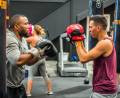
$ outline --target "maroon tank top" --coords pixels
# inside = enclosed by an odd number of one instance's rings
[[[116,65],[116,51],[114,46],[113,45],[113,49],[111,54],[107,57],[105,57],[101,56],[97,58],[94,60],[93,71],[93,92],[97,92],[103,94],[112,94],[116,92],[117,92],[117,80]],[[112,39],[106,38],[110,40]]]

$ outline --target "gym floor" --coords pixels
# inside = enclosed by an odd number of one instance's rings
[[[47,89],[45,85],[44,81],[42,77],[34,77],[33,85],[32,96],[27,98],[89,98],[91,93],[91,79],[89,84],[84,84],[84,79],[86,78],[78,77],[60,77],[56,76],[58,77],[51,77],[51,79],[52,81],[54,94],[52,95],[47,95]],[[28,79],[25,79],[24,83],[26,86],[26,80]],[[117,98],[120,98],[120,94],[119,93]]]

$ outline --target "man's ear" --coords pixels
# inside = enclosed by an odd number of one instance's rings
[[[100,30],[101,28],[101,26],[97,26],[97,29]]]
[[[15,27],[15,29],[19,29],[19,25],[16,24]]]

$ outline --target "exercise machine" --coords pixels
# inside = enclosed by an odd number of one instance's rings
[[[63,49],[63,39],[66,38],[67,40],[67,35],[68,34],[65,33],[61,34],[59,39],[60,45],[60,50],[58,58],[58,62],[57,69],[60,76],[77,76],[86,77],[88,75],[88,71],[85,64],[83,64],[77,61],[69,61],[68,58],[69,53],[64,52]]]

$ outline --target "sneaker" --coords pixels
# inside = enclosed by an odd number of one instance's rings
[[[53,95],[53,92],[51,91],[46,93],[49,95]]]
[[[27,93],[28,98],[30,96],[32,96],[31,93]]]

